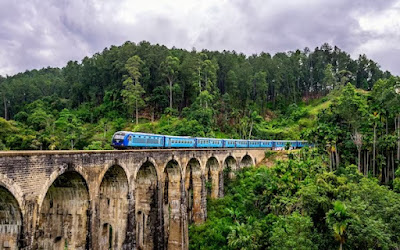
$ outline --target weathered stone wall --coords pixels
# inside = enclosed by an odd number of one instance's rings
[[[153,249],[188,249],[188,223],[200,223],[206,219],[207,188],[210,189],[209,198],[217,198],[223,195],[224,167],[235,169],[259,163],[264,157],[264,150],[256,149],[200,149],[193,150],[186,149],[170,150],[97,151],[24,151],[0,152],[0,249],[65,249]],[[227,176],[233,178],[235,174],[231,173]]]
[[[21,214],[18,203],[10,192],[5,188],[0,186],[0,244],[1,242],[0,249],[16,249],[18,246],[19,237],[21,232],[22,221]]]

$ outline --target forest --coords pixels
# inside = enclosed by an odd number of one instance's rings
[[[303,139],[313,143],[315,147],[289,153],[289,161],[279,161],[272,167],[259,166],[239,171],[236,179],[226,183],[226,197],[218,200],[208,200],[208,221],[201,225],[190,225],[190,248],[195,249],[377,249],[398,249],[400,245],[400,103],[400,78],[380,69],[378,64],[361,54],[356,60],[337,47],[325,44],[312,50],[308,48],[271,55],[267,53],[247,55],[233,51],[191,51],[154,44],[144,41],[136,44],[129,41],[120,46],[113,46],[80,61],[71,61],[63,68],[46,68],[28,71],[11,76],[0,76],[0,150],[112,149],[109,143],[114,131],[125,130],[175,135],[204,136],[220,138],[275,139]],[[276,153],[269,151],[265,156],[273,158]]]
[[[377,63],[362,55],[355,60],[339,48],[324,44],[312,51],[308,48],[271,55],[267,53],[249,56],[233,51],[190,51],[162,46],[144,41],[137,44],[128,41],[120,46],[112,46],[90,57],[85,57],[81,62],[71,61],[63,68],[46,68],[28,71],[11,76],[0,77],[1,120],[0,149],[110,149],[109,142],[113,132],[123,129],[136,131],[183,135],[235,138],[299,139],[303,128],[312,125],[307,119],[297,121],[307,114],[300,108],[324,96],[350,81],[358,89],[371,90],[378,79],[390,79],[391,73],[382,71]]]
[[[226,184],[224,198],[216,200],[208,200],[208,220],[203,224],[190,226],[189,249],[305,249],[398,249],[400,245],[400,194],[384,185],[380,185],[377,179],[363,176],[353,164],[344,164],[337,170],[331,172],[328,162],[328,157],[324,157],[315,150],[303,150],[292,155],[288,161],[279,161],[271,168],[263,166],[255,168],[248,168],[236,173],[236,179]],[[268,157],[275,157],[272,153]]]

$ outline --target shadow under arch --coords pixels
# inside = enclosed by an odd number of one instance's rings
[[[204,180],[202,173],[200,162],[197,158],[191,158],[188,163],[186,167],[185,176],[185,182],[186,202],[188,219],[189,223],[202,223],[205,219],[205,215],[203,206],[206,204],[202,204],[202,199],[205,195],[205,191]]]
[[[157,231],[158,231],[161,225],[160,211],[159,194],[159,186],[157,173],[155,165],[150,161],[148,160],[142,163],[136,175],[135,186],[135,206],[136,216],[135,214],[136,222],[136,247],[139,249],[159,249],[162,245],[159,239]]]
[[[17,200],[13,194],[5,187],[0,183],[0,247],[8,246],[7,250],[8,249],[18,249],[21,247],[22,221],[23,218],[21,210]]]
[[[123,244],[126,236],[128,216],[128,197],[129,187],[127,174],[121,166],[117,165],[112,165],[105,173],[100,184],[99,197],[99,225],[103,228],[100,228],[99,233],[100,249],[122,249]],[[107,231],[104,227],[105,224],[107,227]]]
[[[12,180],[5,175],[4,175],[0,173],[0,186],[2,186],[10,192],[16,200],[17,201],[20,208],[22,207],[24,203],[23,200],[23,193],[20,187]],[[24,213],[25,212],[21,211],[22,215],[24,215]]]
[[[241,160],[240,164],[240,168],[249,167],[254,165],[254,163],[253,159],[250,155],[246,154]]]
[[[220,197],[223,197],[227,188],[227,187],[231,181],[235,178],[235,173],[238,169],[237,168],[237,161],[232,155],[228,155],[225,159],[223,164],[223,168],[220,180],[220,185],[219,183],[220,189]]]
[[[163,177],[163,213],[164,233],[165,241],[167,244],[167,249],[178,249],[182,247],[183,240],[182,237],[183,224],[181,206],[182,193],[183,189],[182,174],[181,168],[177,160],[172,159],[167,162],[164,170]]]
[[[219,189],[220,169],[220,165],[217,158],[215,156],[211,156],[207,161],[206,163],[205,174],[206,184],[207,196],[209,196],[214,199],[218,198],[219,194]]]
[[[69,248],[76,249],[88,247],[88,243],[90,219],[88,215],[89,205],[89,195],[87,183],[81,174],[73,170],[68,170],[57,177],[53,182],[47,191],[40,208],[37,230],[35,234],[35,240],[36,244],[35,248],[44,249],[52,249]]]

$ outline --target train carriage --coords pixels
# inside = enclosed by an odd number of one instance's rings
[[[273,146],[273,141],[271,140],[260,140],[260,147],[263,148],[272,148]]]
[[[249,144],[248,145],[248,140],[241,140],[237,139],[239,140],[235,140],[235,146],[238,148],[248,148]]]
[[[249,140],[248,143],[248,147],[251,148],[260,148],[261,146],[261,141],[259,140]]]
[[[273,144],[273,148],[284,148],[286,145],[287,141],[274,141]]]
[[[223,141],[222,139],[208,138],[196,138],[196,147],[199,148],[222,148],[223,146]]]
[[[165,136],[165,147],[170,148],[194,148],[196,145],[196,139],[192,137],[176,136]]]
[[[297,147],[301,148],[309,146],[309,143],[305,141],[297,141]]]
[[[236,144],[234,139],[223,139],[223,147],[226,148],[235,148],[235,146]]]

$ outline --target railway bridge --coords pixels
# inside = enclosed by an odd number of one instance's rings
[[[224,196],[224,180],[234,177],[235,170],[259,163],[264,157],[265,149],[255,149],[224,148],[220,149],[166,149],[91,151],[8,151],[0,152],[0,249],[188,249],[188,224],[193,223],[202,223],[207,217],[207,200]]]

